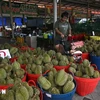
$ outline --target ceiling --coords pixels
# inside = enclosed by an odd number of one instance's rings
[[[61,1],[61,5],[62,9],[65,9],[63,10],[68,9],[70,8],[71,9],[76,9],[81,10],[82,9],[86,10],[88,7],[88,10],[96,11],[100,11],[100,0],[59,0],[58,5],[58,7]],[[53,0],[11,0],[11,2],[27,3],[32,4],[36,4],[40,6],[49,6],[53,7]],[[10,1],[8,0],[2,0],[5,1]]]

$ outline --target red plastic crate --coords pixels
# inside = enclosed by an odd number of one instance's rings
[[[89,94],[93,92],[95,89],[100,79],[100,78],[95,78],[91,79],[87,78],[83,78],[74,76],[74,78],[76,82],[77,85],[76,92],[78,94],[81,96],[84,96]]]
[[[33,74],[27,73],[27,76],[28,80],[32,80],[36,82],[37,82],[37,80],[41,74]],[[46,72],[41,75],[45,75],[48,71],[46,71]]]
[[[40,93],[40,100],[43,100],[43,95],[42,91],[37,87],[35,81],[31,80],[29,80],[28,83],[30,86],[34,86],[38,89],[39,89]]]
[[[58,71],[64,69],[67,73],[68,71],[68,70],[70,66],[70,65],[65,66],[61,66],[57,65],[59,66],[54,66],[54,68]]]

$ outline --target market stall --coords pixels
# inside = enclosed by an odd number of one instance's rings
[[[5,26],[5,29],[9,29],[8,25],[9,26],[11,22],[10,33],[12,34],[8,35],[3,35],[4,30],[0,29],[0,94],[0,100],[57,100],[55,99],[62,100],[99,100],[100,96],[99,97],[100,87],[99,83],[100,77],[100,28],[99,17],[97,21],[93,15],[96,11],[98,15],[100,11],[99,7],[100,5],[100,1],[88,0],[75,0],[77,1],[71,0],[48,0],[50,1],[44,0],[10,0],[9,1],[2,0],[2,2],[0,1],[2,12],[1,16],[6,20],[2,20],[1,27]],[[62,39],[62,45],[64,48],[64,53],[58,52],[54,49],[55,32],[54,28],[55,26],[55,22],[60,18],[61,12],[68,10],[70,16],[70,20],[72,27],[72,35],[67,37],[67,40],[70,44],[70,50],[67,51],[66,48],[68,45],[68,42],[66,46],[66,41]],[[79,20],[84,18],[85,16],[85,20]],[[12,41],[11,41],[13,37],[15,39]],[[8,14],[9,17],[5,15]],[[10,16],[11,20],[9,21]],[[5,25],[2,23],[5,22]],[[7,30],[4,32],[8,32]]]

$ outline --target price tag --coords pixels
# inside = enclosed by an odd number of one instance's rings
[[[92,33],[94,37],[95,35],[94,31],[93,30]]]
[[[47,96],[51,98],[52,97],[51,94],[46,93]]]
[[[5,58],[6,57],[11,58],[11,57],[10,53],[8,49],[3,49],[5,50],[0,50],[0,57]]]

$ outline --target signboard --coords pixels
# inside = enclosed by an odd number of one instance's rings
[[[0,57],[5,58],[6,57],[11,58],[11,57],[10,53],[8,49],[3,49],[5,50],[0,50]]]
[[[29,14],[37,14],[37,11],[38,7],[35,3],[34,5],[32,4],[28,5],[30,4],[21,4],[20,7],[20,13]]]
[[[40,16],[44,16],[45,14],[48,15],[48,8],[49,8],[50,15],[53,15],[53,9],[48,7],[45,8],[39,8],[38,5],[34,4],[18,3],[13,2],[11,3],[12,7],[12,14],[14,15],[18,15],[22,14],[31,16],[36,15]],[[2,13],[5,14],[10,14],[10,9],[9,2],[4,2],[6,1],[2,2]],[[19,0],[13,0],[16,1],[21,1]],[[25,0],[22,1],[24,2]],[[45,11],[46,9],[46,13]]]
[[[38,8],[38,15],[40,16],[41,15],[45,15],[45,8]]]
[[[12,14],[17,14],[21,15],[19,14],[32,15],[36,15],[37,14],[38,6],[39,5],[34,4],[30,4],[16,3],[11,3],[12,5]],[[3,2],[2,5],[2,10],[3,14],[10,14],[10,9],[9,2]]]
[[[19,2],[17,1],[22,2],[27,2],[29,0],[11,0],[14,1],[16,1]]]
[[[0,89],[0,94],[6,94],[6,89]]]
[[[100,14],[94,14],[93,17],[96,18],[100,18]]]

